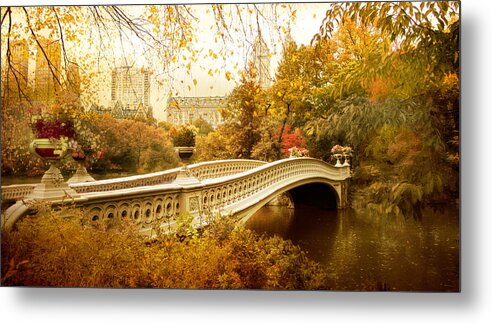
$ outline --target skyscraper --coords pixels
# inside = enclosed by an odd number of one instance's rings
[[[111,99],[111,105],[114,106],[119,102],[124,110],[136,110],[141,103],[144,107],[149,107],[149,96],[150,88],[149,73],[147,70],[134,68],[128,66],[124,66],[113,69],[112,74]]]
[[[43,39],[40,41],[42,48],[37,47],[36,59],[35,82],[35,100],[47,103],[53,102],[60,90],[61,81],[60,77],[61,61],[61,48],[59,40],[51,40]]]
[[[28,67],[29,63],[28,44],[26,40],[20,40],[16,41],[11,41],[9,45],[10,55],[10,63],[6,61],[4,70],[5,72],[4,77],[2,81],[3,101],[5,105],[18,102],[24,100],[29,95],[28,90]]]

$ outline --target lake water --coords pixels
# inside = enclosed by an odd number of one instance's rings
[[[436,209],[426,208],[420,220],[379,216],[372,216],[352,210],[322,210],[304,205],[294,209],[281,206],[265,206],[249,219],[245,226],[257,232],[269,236],[277,235],[298,245],[312,259],[320,263],[330,275],[330,285],[333,290],[343,290],[442,291],[459,291],[459,206],[453,205]]]
[[[427,207],[421,219],[372,216],[352,210],[323,210],[308,206],[298,206],[295,210],[282,206],[265,206],[249,219],[245,226],[257,232],[269,236],[277,235],[298,245],[312,259],[320,263],[330,275],[330,287],[335,290],[357,290],[436,291],[459,291],[459,208],[456,204],[435,209]],[[2,185],[39,182],[42,177],[2,177]],[[93,176],[97,179],[120,177],[128,174],[107,174]]]

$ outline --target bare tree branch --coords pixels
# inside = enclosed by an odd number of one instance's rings
[[[29,95],[24,91],[24,87],[22,87],[19,79],[19,75],[27,82],[28,75],[23,75],[21,71],[16,68],[13,63],[12,54],[10,43],[11,41],[10,37],[12,28],[12,18],[11,16],[12,12],[9,7],[6,12],[6,16],[8,14],[9,25],[8,29],[7,46],[7,61],[6,84],[6,91],[5,95],[9,97],[10,89],[10,74],[14,77],[18,95],[20,102],[24,96],[30,103]],[[5,14],[2,20],[5,18]]]
[[[4,20],[8,14],[10,18],[11,8],[12,7],[7,7],[6,11],[3,16],[1,20],[0,26],[3,25]]]
[[[48,64],[48,66],[54,78],[59,85],[61,85],[61,83],[54,70],[53,69],[53,68],[57,69],[56,68],[49,58],[44,48],[41,44],[37,36],[32,27],[29,15],[25,7],[22,7],[23,10],[26,16],[28,27],[37,44],[41,50]]]
[[[64,35],[62,26],[59,17],[55,8],[56,7],[51,7],[52,10],[55,16],[56,20],[57,21],[60,34],[60,39],[62,47],[62,52],[64,59],[65,64],[65,68],[67,72],[67,82],[72,89],[75,90],[76,86],[73,82],[68,76],[69,70],[68,72],[68,68],[70,64],[74,64],[78,66],[79,65],[74,62],[70,60],[69,60],[65,46]]]

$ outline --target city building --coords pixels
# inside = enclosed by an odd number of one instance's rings
[[[98,114],[107,114],[118,119],[136,119],[149,121],[154,119],[152,107],[150,105],[150,88],[149,71],[128,66],[116,67],[112,72],[111,91],[111,105],[107,107],[100,106],[96,104],[92,105],[89,111]]]
[[[44,111],[47,107],[58,100],[58,96],[67,93],[71,94],[72,98],[78,98],[79,102],[81,94],[79,68],[77,64],[71,62],[63,69],[61,46],[58,40],[51,40],[44,38],[39,38],[39,46],[36,42],[30,45],[35,46],[36,50],[34,57],[29,54],[30,46],[27,40],[20,40],[10,41],[9,48],[9,52],[10,62],[6,60],[2,63],[2,101],[3,107],[17,106],[17,104],[34,103],[41,104],[32,106],[31,105],[30,114],[38,114]],[[23,109],[15,109],[19,116],[23,115]],[[29,70],[34,67],[33,71]]]
[[[115,106],[117,102],[120,102],[125,110],[136,110],[141,103],[145,107],[149,107],[150,86],[149,71],[128,66],[123,66],[113,69],[112,73],[111,94],[111,105]]]
[[[9,45],[10,55],[10,62],[6,61],[3,69],[4,75],[2,79],[2,98],[4,105],[7,105],[19,102],[25,100],[29,96],[28,83],[28,69],[29,63],[28,44],[26,40],[20,40],[16,41],[11,41]]]
[[[226,107],[226,97],[170,97],[167,102],[167,121],[176,125],[181,125],[189,123],[201,118],[209,123],[214,128],[215,128],[224,121],[219,110]]]
[[[50,103],[54,102],[58,93],[60,92],[61,86],[60,72],[61,68],[61,49],[60,42],[56,40],[41,39],[40,43],[42,47],[42,49],[38,46],[36,53],[35,87],[34,90],[34,99],[39,102]]]
[[[261,88],[265,89],[270,87],[274,81],[271,76],[270,65],[270,54],[269,49],[262,36],[260,31],[258,31],[258,34],[254,42],[253,42],[251,55],[249,60],[253,65],[256,70],[257,81]]]

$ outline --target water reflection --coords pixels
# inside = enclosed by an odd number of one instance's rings
[[[348,210],[340,211],[325,211],[306,206],[299,207],[294,210],[277,206],[266,206],[257,212],[246,224],[248,228],[267,235],[277,235],[290,240],[301,247],[310,257],[325,266],[332,277],[330,284],[334,290],[387,290],[410,291],[459,291],[459,223],[457,206],[446,207],[439,210],[425,209],[421,220],[372,216]]]

